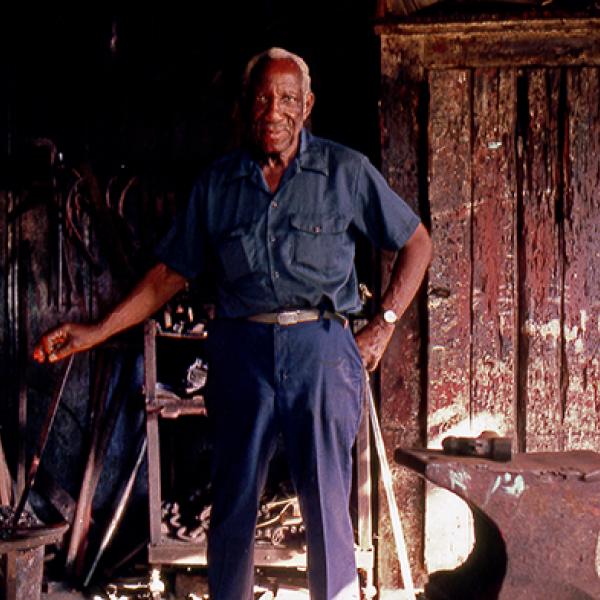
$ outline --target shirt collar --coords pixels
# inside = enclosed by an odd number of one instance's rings
[[[328,164],[325,147],[323,145],[314,143],[314,138],[310,132],[303,128],[300,135],[300,147],[297,159],[301,169],[310,170],[320,173],[324,175],[328,175]]]
[[[303,128],[300,134],[300,138],[299,151],[292,164],[295,162],[300,169],[318,172],[324,175],[328,174],[326,150],[323,146],[313,143],[314,138],[310,132]],[[250,176],[257,171],[258,165],[246,148],[241,153],[240,159],[230,173],[231,179],[241,178]]]

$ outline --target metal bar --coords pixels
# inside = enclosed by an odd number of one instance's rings
[[[60,400],[64,391],[65,385],[73,363],[74,355],[71,355],[64,369],[62,376],[53,396],[45,421],[43,425],[38,443],[38,448],[37,453],[33,456],[24,488],[16,508],[12,523],[9,529],[10,535],[14,531],[22,514],[30,492],[33,486],[42,455],[55,417]]]
[[[372,497],[372,486],[370,468],[371,460],[369,426],[368,415],[365,413],[362,417],[356,442],[357,465],[358,509],[358,545],[361,550],[368,550],[372,549],[372,509],[371,505]]]
[[[104,405],[108,404],[110,393],[110,404],[106,410],[98,410],[93,429],[92,443],[78,501],[67,554],[66,568],[69,575],[78,579],[83,575],[83,563],[87,546],[93,498],[99,481],[107,451],[121,407],[127,395],[129,364],[125,359],[118,373],[112,395],[110,385],[104,397]],[[112,379],[113,373],[112,369],[108,376]]]
[[[139,450],[136,462],[125,486],[121,494],[115,511],[107,529],[101,541],[100,545],[93,562],[83,583],[84,587],[87,587],[94,573],[99,561],[110,542],[121,520],[130,497],[138,472],[146,453],[147,443],[147,439],[145,436]]]
[[[2,442],[0,437],[0,504],[7,506],[12,505],[12,478],[7,464]]]
[[[101,362],[104,375],[99,383],[99,387],[94,389],[91,416],[92,421],[91,430],[91,436],[88,455],[76,506],[75,513],[72,523],[65,561],[65,573],[71,579],[75,577],[77,556],[80,549],[82,539],[85,535],[87,507],[91,502],[90,489],[92,484],[93,472],[96,462],[96,455],[104,408],[109,391],[108,383],[114,362],[110,359],[107,363]]]
[[[370,444],[369,417],[366,409],[361,420],[356,441],[357,473],[358,545],[362,558],[369,557],[367,564],[363,564],[363,568],[365,579],[363,583],[363,593],[366,598],[373,598],[377,593],[374,582],[373,537],[372,524],[373,520],[372,509],[371,451]],[[359,561],[359,567],[363,561]]]
[[[150,542],[153,546],[161,542],[161,499],[159,419],[158,413],[147,410],[146,420],[148,451],[148,485]],[[156,356],[156,321],[148,320],[145,324],[144,349],[144,368],[146,404],[147,409],[156,403],[156,379],[157,375]]]
[[[381,431],[377,415],[368,373],[365,371],[366,380],[365,385],[370,416],[374,439],[379,461],[382,482],[385,490],[390,513],[391,522],[403,581],[408,596],[408,600],[416,600],[414,586],[410,568],[406,544],[403,531],[398,507],[394,495],[392,478]]]

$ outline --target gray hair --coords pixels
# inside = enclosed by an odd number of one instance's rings
[[[267,59],[276,60],[291,60],[297,65],[301,73],[302,81],[302,90],[305,97],[311,90],[311,79],[308,66],[304,60],[299,56],[282,48],[277,47],[273,47],[256,55],[250,59],[245,69],[243,77],[243,93],[245,98],[247,94],[252,74],[255,67],[261,62]]]

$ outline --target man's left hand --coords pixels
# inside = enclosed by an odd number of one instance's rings
[[[386,322],[378,315],[356,334],[356,340],[365,368],[369,371],[374,371],[377,367],[390,341],[395,329],[394,325]]]

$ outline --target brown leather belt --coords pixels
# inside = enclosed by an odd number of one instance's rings
[[[316,321],[320,319],[332,319],[337,320],[347,327],[348,320],[342,314],[329,311],[322,311],[318,309],[298,309],[292,310],[263,313],[258,314],[247,317],[250,321],[269,324],[275,324],[287,326],[305,322]]]

